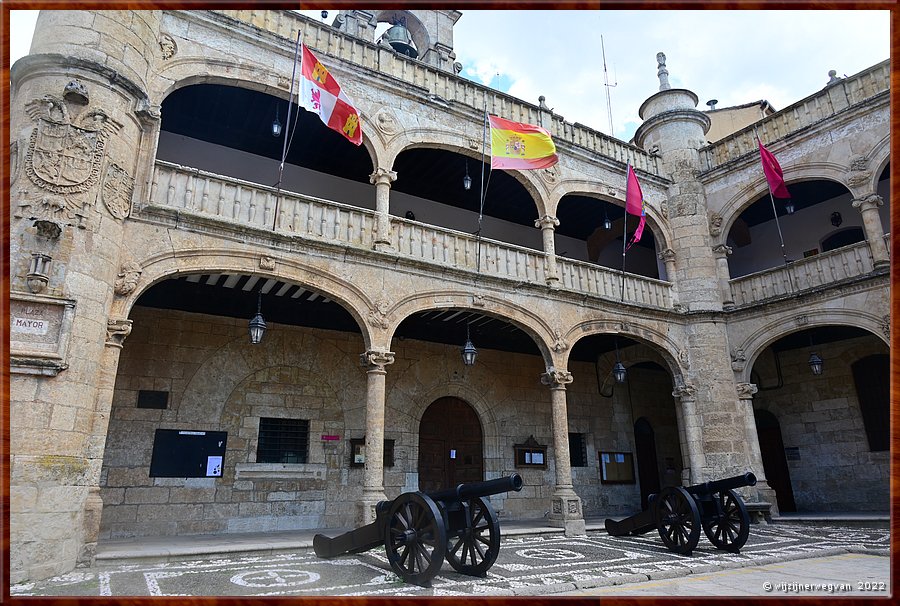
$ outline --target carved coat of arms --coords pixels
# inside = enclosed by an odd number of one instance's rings
[[[130,209],[134,184],[134,180],[124,169],[113,163],[108,166],[105,175],[101,193],[103,201],[110,214],[117,219],[125,219]]]
[[[97,184],[108,136],[122,126],[110,118],[103,110],[97,109],[79,115],[77,120],[71,121],[68,110],[63,100],[47,95],[28,104],[25,109],[37,124],[32,133],[25,160],[25,170],[31,181],[43,189],[62,195],[85,192]]]

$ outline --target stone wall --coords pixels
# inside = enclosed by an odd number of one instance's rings
[[[881,341],[872,336],[839,341],[814,349],[824,361],[824,370],[821,376],[812,376],[807,361],[811,350],[804,348],[783,351],[779,356],[784,385],[778,389],[773,357],[769,349],[755,364],[759,390],[753,397],[754,408],[770,411],[778,419],[785,448],[799,448],[799,460],[787,460],[794,497],[798,511],[887,511],[889,507],[889,452],[870,452],[850,364],[864,357],[876,353],[888,354],[888,349]]]
[[[248,344],[245,320],[138,307],[130,314],[135,326],[121,354],[101,480],[103,504],[101,539],[178,534],[263,531],[352,526],[364,469],[350,466],[349,440],[365,436],[365,371],[358,363],[363,344],[359,334],[307,329],[271,324],[260,346]],[[503,518],[541,518],[548,509],[556,481],[548,388],[539,382],[544,363],[539,356],[481,350],[475,367],[462,366],[457,347],[406,339],[394,342],[395,362],[387,367],[385,439],[394,440],[394,465],[385,468],[385,492],[389,498],[418,488],[418,441],[420,417],[431,402],[446,395],[462,398],[476,410],[482,425],[485,479],[521,472],[526,484],[521,492],[491,498]],[[576,381],[569,385],[570,431],[587,434],[588,466],[574,470],[575,491],[584,499],[585,515],[627,514],[639,508],[638,485],[600,485],[597,450],[634,452],[633,420],[645,415],[655,427],[661,479],[666,456],[681,464],[670,378],[663,370],[634,368],[625,386],[617,386],[612,398],[600,398],[593,364],[572,363]],[[229,432],[222,478],[150,478],[149,469],[156,428]],[[299,417],[310,421],[308,463],[295,465],[255,464],[259,417]],[[547,469],[516,469],[512,446],[531,436],[549,448]],[[169,391],[169,402],[166,410],[136,408],[139,390]],[[320,440],[321,435],[338,435],[340,440]]]

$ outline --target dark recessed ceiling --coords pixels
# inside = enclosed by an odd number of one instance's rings
[[[814,349],[816,345],[844,340],[870,336],[875,337],[865,330],[855,327],[834,325],[817,327],[796,332],[785,336],[770,345],[775,351],[783,351],[793,349]]]
[[[788,184],[787,187],[795,207],[795,212],[839,196],[850,193],[842,184],[832,181],[816,180]],[[773,220],[772,200],[767,192],[758,199],[740,214],[740,218],[750,227]],[[774,198],[774,203],[779,217],[787,215],[785,208],[785,199]]]
[[[287,122],[287,101],[259,92],[243,88],[209,84],[201,84],[181,88],[169,95],[161,104],[162,130],[281,161],[285,135],[291,136],[287,128],[283,128],[282,136],[277,138],[271,135],[272,123],[276,116],[276,107],[283,127]],[[361,182],[368,183],[373,169],[369,154],[365,147],[352,144],[340,134],[326,127],[317,115],[292,105],[291,122],[297,124],[288,149],[287,163]]]

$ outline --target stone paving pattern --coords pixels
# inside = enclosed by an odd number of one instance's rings
[[[655,532],[640,536],[613,537],[603,532],[589,532],[586,536],[532,535],[504,537],[499,557],[485,579],[458,574],[446,562],[430,589],[405,584],[390,570],[383,548],[330,560],[318,559],[310,549],[300,549],[293,553],[239,554],[164,562],[126,563],[76,570],[41,582],[11,585],[10,596],[204,596],[376,596],[545,595],[652,580],[676,578],[735,568],[753,567],[778,562],[850,553],[889,556],[889,529],[827,525],[778,524],[753,526],[748,542],[738,555],[716,550],[703,536],[692,556],[679,556],[667,550]]]

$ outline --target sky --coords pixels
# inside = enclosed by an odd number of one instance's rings
[[[828,81],[828,71],[834,69],[839,76],[852,75],[890,57],[890,12],[869,10],[729,11],[672,11],[662,10],[618,11],[464,10],[452,33],[456,60],[463,65],[462,76],[537,105],[540,94],[546,97],[546,104],[569,122],[577,122],[628,142],[641,122],[637,112],[645,99],[658,91],[656,53],[665,52],[671,87],[691,89],[699,98],[698,108],[705,111],[707,100],[717,99],[719,108],[767,100],[777,111],[820,90]],[[37,11],[10,11],[11,63],[28,52]],[[321,20],[319,10],[299,12]],[[329,24],[338,12],[330,11]]]

